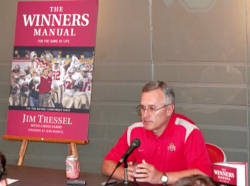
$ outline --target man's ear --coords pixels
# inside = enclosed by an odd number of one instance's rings
[[[174,111],[175,107],[174,104],[170,104],[172,105],[168,105],[167,108],[167,115],[170,116],[171,116]]]

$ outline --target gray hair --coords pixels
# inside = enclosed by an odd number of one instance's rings
[[[165,96],[165,102],[166,106],[168,104],[175,104],[175,95],[174,90],[165,83],[166,82],[160,81],[150,81],[146,83],[142,89],[142,93],[145,92],[147,92],[158,89],[159,87],[162,90]]]
[[[207,176],[203,175],[192,175],[194,176],[184,177],[182,178],[178,180],[178,181],[171,185],[169,186],[214,186],[215,184],[211,178]]]

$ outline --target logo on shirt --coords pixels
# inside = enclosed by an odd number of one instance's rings
[[[138,152],[140,152],[140,153],[144,151],[144,149],[140,148],[138,148]]]
[[[176,151],[176,147],[172,141],[170,144],[169,142],[168,148],[167,146],[168,151],[172,152]]]

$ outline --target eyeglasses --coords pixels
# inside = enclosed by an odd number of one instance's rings
[[[149,113],[153,114],[162,109],[168,106],[169,105],[171,104],[164,105],[160,107],[158,107],[154,105],[147,105],[149,106],[141,105],[141,104],[136,107],[136,108],[139,113],[143,113],[147,110]]]

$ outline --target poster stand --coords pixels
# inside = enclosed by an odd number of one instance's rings
[[[3,135],[2,138],[8,140],[17,140],[22,141],[21,144],[19,152],[19,157],[17,165],[22,167],[26,151],[28,144],[29,141],[44,142],[62,143],[68,143],[69,155],[73,155],[77,157],[78,157],[77,144],[88,144],[88,141],[73,140],[61,139],[51,139],[47,138],[31,137],[23,137],[17,136]]]
[[[21,166],[23,163],[24,158],[28,143],[28,140],[23,140],[21,144],[21,146],[19,152],[19,157],[18,164],[16,165]]]

